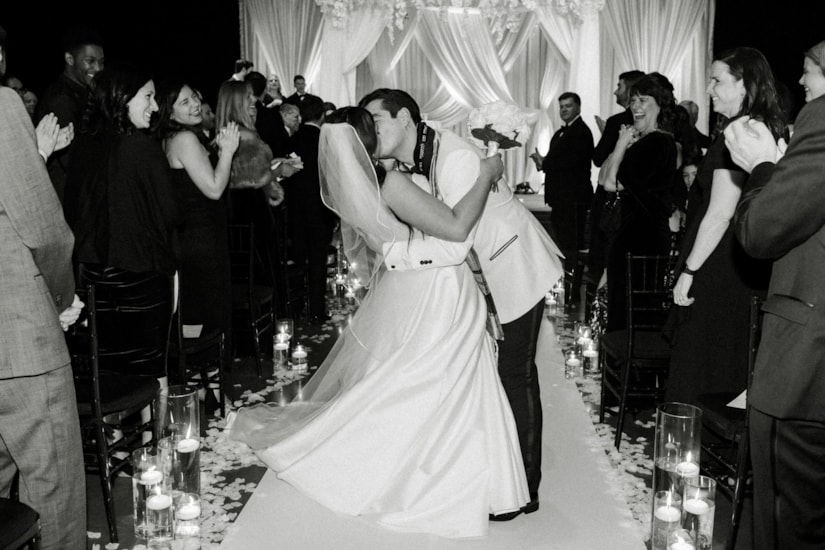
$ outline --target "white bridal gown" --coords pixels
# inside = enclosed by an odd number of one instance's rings
[[[403,272],[381,270],[349,326],[304,391],[310,397],[283,407],[263,405],[241,410],[232,428],[231,437],[247,442],[279,477],[321,504],[340,513],[371,518],[390,528],[455,538],[485,536],[489,514],[516,510],[525,504],[529,498],[513,416],[497,373],[494,343],[485,330],[485,303],[469,269],[463,265]]]

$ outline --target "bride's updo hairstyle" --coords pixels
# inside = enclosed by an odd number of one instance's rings
[[[348,106],[337,109],[325,117],[325,123],[345,123],[353,127],[361,142],[364,146],[368,154],[372,157],[377,149],[377,137],[373,117],[365,108]],[[374,163],[379,184],[383,183],[386,176],[386,171],[380,163]]]

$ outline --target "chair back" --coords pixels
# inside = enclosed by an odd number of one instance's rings
[[[99,351],[99,343],[97,327],[97,312],[96,291],[94,285],[89,285],[82,289],[77,289],[76,293],[85,306],[81,311],[80,317],[66,332],[67,345],[70,355],[73,374],[79,400],[87,402],[91,409],[92,417],[103,419],[101,403]]]
[[[626,290],[627,302],[627,325],[630,332],[641,330],[660,330],[664,324],[672,304],[672,289],[671,284],[674,259],[668,255],[635,255],[628,254],[626,258],[627,286]]]
[[[255,284],[255,265],[256,257],[255,234],[255,226],[251,222],[247,224],[229,224],[228,229],[228,239],[230,260],[231,280],[233,284],[242,284],[247,286],[251,289]]]

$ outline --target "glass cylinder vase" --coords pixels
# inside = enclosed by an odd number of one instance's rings
[[[700,474],[701,433],[702,410],[692,405],[681,403],[670,402],[661,404],[657,407],[654,443],[654,470],[652,494],[666,498],[670,497],[674,502],[681,500],[685,479],[696,477]],[[651,550],[667,550],[667,538],[659,537],[654,542]],[[651,512],[655,520],[656,507],[654,503]],[[662,544],[656,545],[657,540]]]

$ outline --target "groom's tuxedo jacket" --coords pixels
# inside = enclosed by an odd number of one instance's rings
[[[807,103],[796,119],[795,130],[784,157],[776,164],[764,163],[755,167],[746,183],[735,217],[735,231],[746,252],[756,257],[775,259],[767,299],[763,305],[764,316],[762,333],[748,402],[762,412],[780,419],[825,421],[825,285],[825,170],[825,96]]]
[[[464,261],[471,246],[477,252],[501,322],[508,323],[520,317],[537,304],[563,273],[557,248],[533,214],[517,200],[507,185],[501,184],[497,193],[491,193],[478,223],[466,241],[459,243],[445,241],[417,233],[410,243],[406,241],[386,244],[384,248],[384,262],[388,270],[420,269],[459,264]],[[435,178],[440,197],[451,208],[469,191],[479,174],[481,154],[477,148],[449,131],[440,132],[440,142],[435,169]],[[428,181],[422,176],[413,176],[413,181],[426,190],[431,190]]]

